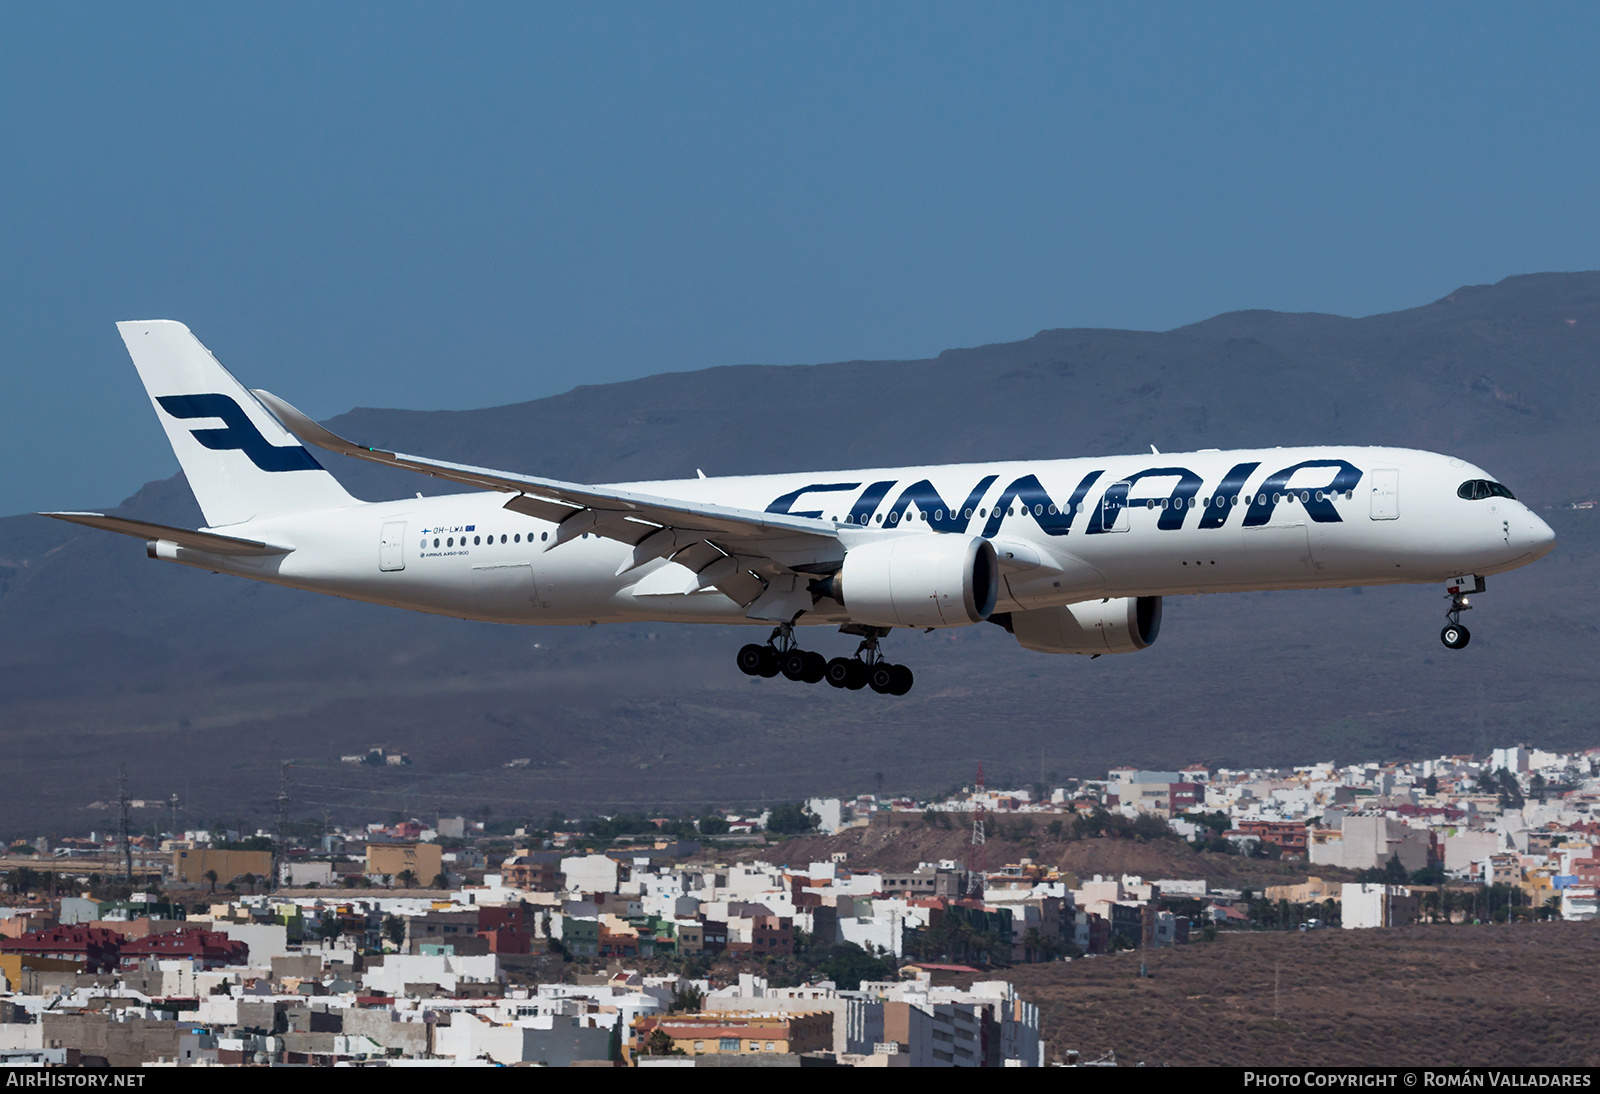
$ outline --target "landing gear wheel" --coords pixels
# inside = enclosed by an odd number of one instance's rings
[[[801,679],[808,684],[815,684],[822,681],[826,672],[827,662],[822,655],[813,651],[808,651],[803,654],[805,661],[805,669]]]
[[[767,647],[752,643],[744,646],[739,650],[736,659],[740,671],[747,675],[754,676],[759,675]]]
[[[851,660],[841,657],[830,659],[826,664],[823,678],[832,686],[836,688],[846,688],[850,675]]]
[[[1483,593],[1486,588],[1485,579],[1480,575],[1473,575],[1473,585],[1470,589],[1465,586],[1464,578],[1458,578],[1446,588],[1450,605],[1447,613],[1448,625],[1441,630],[1441,640],[1446,647],[1455,650],[1466,648],[1470,640],[1470,631],[1460,623],[1461,613],[1472,608],[1469,594]]]
[[[869,683],[869,667],[859,660],[847,660],[846,664],[847,668],[844,686],[849,689],[855,691],[860,690]]]
[[[902,665],[891,666],[891,673],[893,680],[889,689],[889,694],[900,696],[906,695],[912,688],[914,681],[914,676],[910,669]]]
[[[781,670],[784,676],[791,680],[800,681],[805,679],[808,667],[808,655],[803,651],[796,649],[792,649],[786,653],[779,655]]]
[[[781,670],[780,655],[770,646],[762,646],[761,651],[761,663],[757,674],[764,678],[771,678],[777,676]]]
[[[879,662],[868,669],[868,683],[874,691],[883,694],[890,692],[895,679],[893,671],[894,667],[885,662]]]

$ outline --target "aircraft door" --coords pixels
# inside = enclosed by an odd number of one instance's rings
[[[1101,499],[1100,528],[1103,532],[1127,532],[1129,528],[1129,514],[1125,502],[1131,483],[1123,481],[1109,486]]]
[[[400,571],[405,569],[403,542],[405,537],[406,522],[388,522],[383,525],[380,540],[380,552],[379,565],[380,571]]]
[[[1399,517],[1398,486],[1399,469],[1388,469],[1378,468],[1371,471],[1370,516],[1372,520],[1393,520]]]

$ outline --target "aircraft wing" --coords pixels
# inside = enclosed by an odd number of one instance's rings
[[[166,540],[191,549],[217,554],[247,556],[266,556],[292,553],[293,548],[201,531],[196,531],[95,513],[81,512],[47,512],[39,515],[149,540]]]
[[[748,609],[755,618],[787,619],[813,605],[800,573],[829,571],[844,555],[841,531],[833,522],[564,482],[437,460],[359,445],[332,433],[282,399],[260,389],[253,392],[301,441],[353,458],[398,467],[483,490],[515,494],[504,507],[558,525],[546,549],[555,548],[585,533],[619,541],[635,548],[619,569],[619,575],[657,558],[670,557],[697,575],[684,594],[713,586]]]

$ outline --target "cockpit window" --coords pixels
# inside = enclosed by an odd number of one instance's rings
[[[1481,500],[1493,497],[1501,497],[1515,501],[1515,497],[1509,488],[1500,483],[1489,480],[1470,480],[1461,484],[1457,491],[1458,497],[1467,500]]]

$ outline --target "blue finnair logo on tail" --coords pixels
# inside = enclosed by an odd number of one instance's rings
[[[259,470],[270,472],[323,469],[310,454],[298,445],[276,446],[268,442],[234,399],[220,393],[156,397],[156,401],[167,414],[179,419],[208,418],[220,419],[224,424],[221,428],[192,429],[191,433],[202,446],[216,451],[241,450]]]

